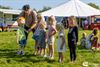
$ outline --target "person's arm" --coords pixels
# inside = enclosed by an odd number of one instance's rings
[[[17,30],[16,35],[17,44],[19,41],[19,32],[18,31],[20,30]]]
[[[47,34],[45,30],[45,42],[47,42]]]
[[[54,29],[51,30],[53,30],[50,34],[50,36],[55,35],[57,31],[55,27],[51,27]]]
[[[78,27],[75,27],[75,30],[76,42],[78,42]]]

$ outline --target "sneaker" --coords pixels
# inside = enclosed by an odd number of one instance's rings
[[[50,56],[47,56],[48,59],[50,59]]]
[[[35,52],[32,54],[36,56],[38,54]]]
[[[70,61],[70,63],[73,63],[73,61]]]
[[[76,61],[73,61],[73,63],[76,63]]]
[[[24,55],[26,54],[22,51],[21,54]]]
[[[20,55],[22,53],[19,51],[18,50],[17,55]]]
[[[44,58],[48,57],[46,56],[48,55],[44,55]]]
[[[61,59],[59,59],[59,63],[62,63]]]
[[[55,58],[53,56],[49,58],[52,60]]]

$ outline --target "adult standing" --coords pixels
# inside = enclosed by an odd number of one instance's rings
[[[28,36],[28,34],[31,30],[34,34],[36,24],[37,22],[37,13],[35,11],[31,10],[30,6],[27,4],[23,6],[22,10],[23,10],[20,15],[20,17],[24,17],[25,19],[25,23],[24,28],[26,31],[25,30],[26,40]]]
[[[71,62],[75,62],[76,58],[76,47],[78,40],[78,29],[76,21],[76,18],[74,16],[70,16],[68,19],[69,28],[68,35],[68,44],[70,52],[70,58]]]

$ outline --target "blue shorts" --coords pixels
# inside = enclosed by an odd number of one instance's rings
[[[22,40],[19,41],[20,46],[25,46],[26,44],[26,39]]]
[[[34,35],[31,37],[35,40],[39,40],[39,35]]]

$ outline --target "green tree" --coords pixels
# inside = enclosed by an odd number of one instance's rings
[[[93,3],[89,3],[87,4],[97,9],[100,9],[100,7],[97,5]]]
[[[3,9],[13,9],[7,6],[4,6],[0,5],[0,8]]]
[[[48,10],[52,8],[50,7],[44,6],[43,9],[38,11],[38,13],[40,13]]]
[[[37,12],[39,12],[34,8],[32,9]]]

